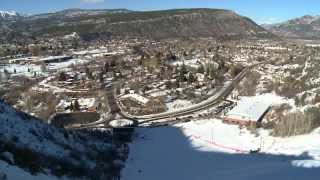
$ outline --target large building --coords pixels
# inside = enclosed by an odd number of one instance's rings
[[[34,61],[34,63],[55,63],[64,62],[69,60],[72,59],[72,56],[64,55],[60,56],[52,56],[44,58],[42,58],[38,60]]]
[[[263,118],[270,108],[270,104],[260,101],[258,101],[250,99],[244,99],[246,100],[241,100],[232,110],[228,112],[223,120],[226,123],[233,124],[237,124],[245,126],[255,125],[260,124]]]
[[[123,99],[129,99],[136,102],[141,105],[146,105],[149,101],[149,99],[145,97],[140,95],[133,92],[129,93],[131,94],[127,94],[120,97]]]

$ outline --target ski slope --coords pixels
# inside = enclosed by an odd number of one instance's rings
[[[209,119],[206,120],[181,124],[173,127],[166,127],[150,129],[137,129],[137,136],[130,146],[130,151],[126,166],[122,172],[122,180],[173,180],[177,179],[190,180],[232,179],[243,180],[268,180],[272,179],[291,180],[299,179],[309,180],[318,179],[320,175],[320,146],[317,142],[320,137],[320,129],[308,135],[286,138],[276,138],[269,136],[267,131],[261,131],[260,135],[256,136],[244,129],[239,129],[238,126],[224,124],[219,120]],[[249,150],[255,150],[261,146],[263,154],[249,154]]]
[[[63,180],[61,179],[67,180],[67,178],[63,177],[58,178],[54,176],[43,174],[32,175],[28,172],[25,171],[17,166],[11,165],[3,161],[0,161],[0,176],[2,175],[1,173],[5,173],[7,180],[59,180],[57,179]]]

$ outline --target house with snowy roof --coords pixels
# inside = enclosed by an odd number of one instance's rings
[[[148,103],[149,101],[149,99],[145,97],[135,93],[134,92],[132,89],[131,92],[128,94],[121,96],[122,99],[126,99],[127,98],[132,100],[136,102],[141,105],[144,105]]]
[[[265,102],[249,99],[243,99],[230,111],[227,113],[223,120],[223,122],[231,124],[236,124],[244,126],[256,125],[260,124],[263,118],[269,110],[271,106],[271,104]]]

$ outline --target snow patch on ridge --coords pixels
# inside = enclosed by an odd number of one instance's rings
[[[3,17],[14,16],[18,16],[18,13],[14,11],[0,11],[0,16]]]

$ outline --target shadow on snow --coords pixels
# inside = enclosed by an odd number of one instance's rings
[[[234,154],[210,151],[206,151],[200,150],[201,146],[196,147],[191,144],[191,140],[179,128],[171,127],[161,127],[163,128],[145,129],[136,129],[137,135],[130,146],[130,154],[125,167],[122,172],[122,179],[129,180],[169,180],[173,179],[190,180],[209,180],[218,179],[257,180],[255,179],[264,180],[277,179],[286,180],[317,179],[320,175],[320,169],[316,168],[312,168],[298,167],[293,165],[294,161],[314,160],[306,152],[299,156],[274,155],[268,154]]]

